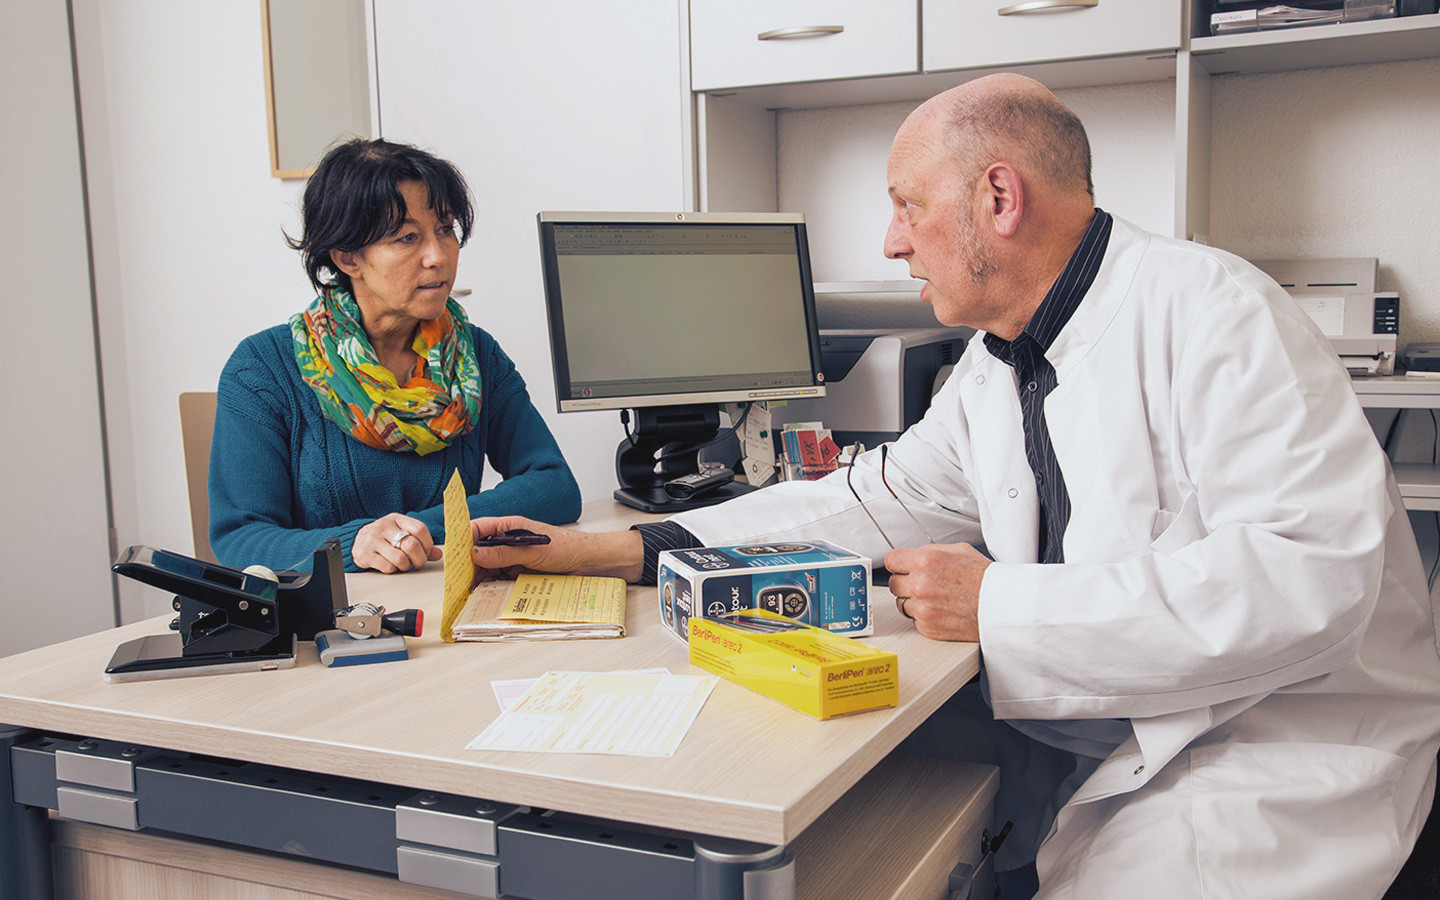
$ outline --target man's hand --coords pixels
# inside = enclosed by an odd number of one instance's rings
[[[360,528],[353,542],[351,556],[357,567],[390,573],[418,570],[427,563],[440,558],[441,550],[435,545],[426,525],[417,519],[398,513],[391,513]]]
[[[474,540],[519,528],[546,535],[550,538],[549,544],[514,546],[475,546],[471,556],[477,568],[477,579],[481,581],[512,578],[521,573],[536,572],[615,576],[631,583],[640,580],[643,564],[643,545],[638,532],[585,533],[543,524],[521,517],[477,518],[470,523]]]
[[[934,640],[979,641],[978,622],[978,601],[981,583],[985,570],[993,562],[968,543],[946,545],[933,544],[921,548],[893,550],[885,556],[885,566],[892,573],[888,588],[895,597],[905,597],[904,611],[914,620],[917,632]]]

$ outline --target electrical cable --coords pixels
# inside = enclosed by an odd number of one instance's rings
[[[1427,588],[1433,592],[1437,575],[1440,571],[1440,511],[1434,511],[1437,538],[1436,555],[1427,579]],[[1432,445],[1432,466],[1440,462],[1440,421],[1434,409],[1429,410],[1434,430],[1434,441]]]
[[[679,456],[685,456],[711,446],[724,440],[737,432],[744,423],[753,407],[753,403],[746,403],[744,410],[738,419],[727,429],[719,434],[714,438],[707,442],[685,450],[659,454],[657,460],[663,460]]]
[[[1386,435],[1382,443],[1382,447],[1388,457],[1391,450],[1392,442],[1398,430],[1399,424],[1406,411],[1402,409],[1396,411],[1387,430]]]

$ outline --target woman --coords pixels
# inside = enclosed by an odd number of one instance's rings
[[[444,539],[443,490],[457,468],[468,491],[469,515],[523,515],[555,524],[574,521],[581,511],[578,485],[513,364],[491,336],[471,323],[450,293],[473,218],[468,188],[454,166],[414,147],[380,140],[353,140],[328,152],[307,184],[302,203],[303,236],[291,240],[320,296],[302,314],[242,341],[221,374],[209,474],[211,547],[222,565],[301,569],[328,537],[340,538],[346,570],[409,571],[439,558]],[[481,476],[485,459],[504,481],[482,493]]]

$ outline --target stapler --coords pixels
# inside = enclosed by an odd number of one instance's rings
[[[176,553],[142,545],[129,547],[111,567],[114,572],[176,594],[172,604],[178,614],[170,626],[174,633],[143,637],[120,645],[104,671],[106,681],[144,680],[242,670],[269,670],[294,666],[298,640],[313,640],[317,633],[332,626],[337,612],[348,607],[339,540],[331,539],[315,552],[311,572],[274,572],[275,579],[202,561]]]

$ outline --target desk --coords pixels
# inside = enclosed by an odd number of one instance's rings
[[[395,609],[418,605],[431,623],[424,638],[409,639],[411,660],[331,670],[319,664],[313,644],[304,644],[294,669],[119,684],[103,683],[100,672],[118,643],[165,629],[166,618],[150,620],[0,660],[0,721],[17,726],[390,786],[403,795],[415,791],[556,810],[579,819],[590,817],[646,829],[786,847],[861,780],[911,731],[978,670],[978,650],[974,645],[936,643],[917,636],[882,587],[874,591],[876,631],[869,641],[900,655],[900,706],[822,722],[721,680],[673,759],[554,754],[479,752],[464,749],[500,712],[488,683],[495,679],[535,677],[550,669],[610,670],[659,666],[691,674],[685,646],[660,624],[652,587],[631,587],[625,639],[580,642],[446,645],[438,637],[442,572],[435,564],[415,574],[347,576],[351,602],[370,601]],[[583,527],[606,531],[636,517],[607,500],[587,505]],[[977,796],[994,790],[987,770],[972,787]],[[395,871],[393,859],[374,869]]]

